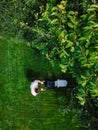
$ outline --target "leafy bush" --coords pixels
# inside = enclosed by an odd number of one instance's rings
[[[87,100],[88,94],[89,92],[91,95],[91,97],[95,97],[94,98],[98,96],[97,80],[98,66],[98,43],[97,45],[98,39],[98,22],[97,24],[98,16],[97,18],[98,5],[96,4],[90,4],[86,5],[85,9],[85,11],[83,7],[83,13],[78,12],[78,10],[70,10],[67,5],[66,1],[62,0],[60,3],[55,6],[54,6],[49,3],[46,4],[46,8],[42,13],[41,18],[37,19],[37,23],[34,28],[33,26],[31,31],[35,33],[34,38],[31,45],[34,48],[36,48],[41,51],[42,54],[46,56],[46,58],[52,62],[54,62],[54,60],[58,60],[62,72],[67,73],[67,72],[71,73],[74,78],[76,78],[78,85],[76,89],[77,92],[76,97],[79,101],[81,105],[85,105]],[[81,9],[84,3],[80,3],[79,2]]]

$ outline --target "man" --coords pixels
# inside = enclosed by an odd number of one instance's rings
[[[34,80],[36,81],[32,82],[30,86],[32,95],[34,96],[38,95],[41,91],[44,91],[44,88],[38,88],[38,84],[41,83],[39,84],[44,84],[46,88],[47,89],[51,88],[55,88],[66,87],[68,83],[67,80],[66,80],[59,79],[55,81],[47,80],[43,81],[45,82],[38,80]]]
[[[39,80],[36,80],[32,82],[30,86],[32,96],[33,95],[34,96],[38,95],[41,91],[44,91],[44,88],[38,88],[38,84],[41,83],[39,84],[44,84],[44,82]]]

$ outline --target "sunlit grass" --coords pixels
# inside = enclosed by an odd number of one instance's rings
[[[32,81],[37,78],[42,80],[48,77],[48,78],[53,77],[57,77],[61,74],[59,68],[56,63],[55,68],[54,68],[38,53],[40,52],[35,51],[30,48],[28,48],[21,40],[21,42],[16,40],[12,38],[0,37],[0,90],[0,120],[1,118],[0,125],[0,129],[3,130],[32,130],[30,129],[37,130],[75,130],[79,129],[77,128],[76,127],[78,122],[76,117],[73,117],[75,113],[71,114],[69,112],[69,116],[62,116],[61,112],[59,110],[63,106],[59,101],[56,92],[53,90],[49,90],[44,92],[40,94],[36,97],[33,97],[30,92],[30,88],[29,88],[31,81]],[[63,97],[65,92],[66,94],[66,90],[64,90],[63,95]]]

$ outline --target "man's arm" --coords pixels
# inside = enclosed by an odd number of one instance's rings
[[[44,84],[44,82],[39,80],[35,80],[39,83],[42,84]]]

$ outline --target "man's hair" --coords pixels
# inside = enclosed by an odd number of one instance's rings
[[[35,88],[35,92],[38,93],[39,93],[39,89],[37,88]]]
[[[41,88],[35,88],[35,92],[38,93],[42,92],[41,91]]]

